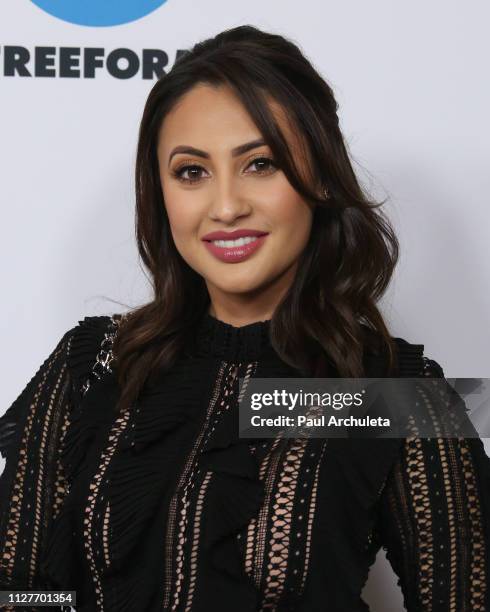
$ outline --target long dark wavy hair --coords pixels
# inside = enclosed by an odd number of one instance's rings
[[[270,325],[271,344],[282,359],[308,376],[332,376],[332,366],[340,377],[364,377],[363,350],[370,343],[385,354],[388,376],[397,366],[396,347],[376,304],[388,286],[399,256],[399,243],[389,222],[378,209],[384,202],[375,202],[366,195],[357,180],[339,127],[338,106],[331,88],[292,41],[249,25],[243,25],[223,32],[196,45],[178,56],[171,70],[156,82],[147,99],[140,126],[135,169],[136,204],[135,231],[140,256],[151,277],[153,300],[124,314],[113,347],[121,393],[117,409],[122,410],[133,402],[147,379],[170,368],[192,338],[198,321],[208,309],[210,300],[204,279],[184,261],[174,245],[162,192],[157,155],[157,138],[162,121],[178,100],[198,83],[231,87],[241,101],[272,151],[276,166],[284,172],[290,183],[305,200],[315,205],[312,228],[308,244],[302,254],[293,283],[273,314]],[[306,145],[314,181],[306,180],[296,165],[285,137],[274,117],[267,100],[271,98],[284,109]],[[328,188],[328,198],[318,197],[317,183]]]

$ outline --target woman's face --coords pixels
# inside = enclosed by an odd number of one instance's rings
[[[309,239],[313,213],[311,208],[293,188],[282,171],[275,167],[270,148],[265,144],[249,144],[261,139],[260,133],[240,101],[229,88],[198,84],[186,94],[165,118],[160,129],[158,147],[159,168],[164,200],[176,248],[188,265],[204,278],[213,303],[223,300],[229,304],[262,303],[259,309],[272,311],[293,280],[297,262]],[[213,244],[203,239],[207,234],[218,231],[229,233],[239,229],[263,232],[265,236],[246,244],[231,245]],[[271,105],[272,109],[296,158],[301,155],[278,105]]]

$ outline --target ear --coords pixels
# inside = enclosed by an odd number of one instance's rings
[[[315,190],[317,198],[324,200],[328,200],[330,196],[330,194],[327,186],[318,179],[315,182]]]
[[[323,184],[324,185],[320,184],[317,188],[317,196],[318,198],[326,201],[330,198],[330,194],[328,188]]]

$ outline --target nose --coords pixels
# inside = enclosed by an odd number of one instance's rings
[[[224,181],[217,186],[210,205],[208,213],[210,219],[214,221],[220,221],[227,224],[231,223],[236,219],[250,214],[253,208],[251,203],[240,192],[239,187],[233,185],[229,182]]]

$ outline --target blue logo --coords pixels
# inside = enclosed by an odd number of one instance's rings
[[[84,26],[103,27],[125,24],[143,17],[165,4],[166,0],[32,0],[33,3],[46,12],[53,16],[68,22]]]

